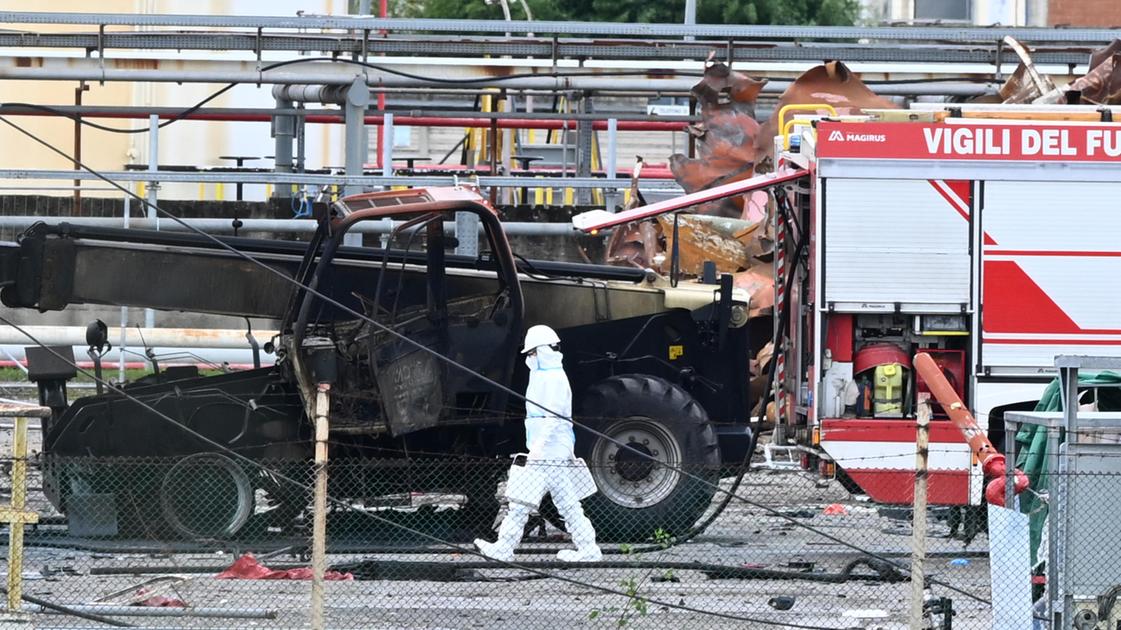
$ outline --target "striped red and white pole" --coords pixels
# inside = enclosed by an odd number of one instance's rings
[[[775,298],[773,312],[775,313],[773,334],[775,346],[773,350],[776,366],[776,380],[773,384],[775,397],[775,419],[777,424],[782,424],[786,416],[785,411],[785,342],[777,337],[781,326],[781,315],[784,311],[786,275],[786,231],[785,224],[780,215],[786,205],[778,202],[778,195],[785,194],[781,189],[775,189],[774,232],[775,238],[774,275]]]

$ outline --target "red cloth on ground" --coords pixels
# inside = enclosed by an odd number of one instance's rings
[[[302,567],[284,570],[272,570],[261,564],[257,560],[252,554],[246,553],[240,557],[228,568],[216,576],[217,579],[265,579],[288,580],[312,580],[312,569],[308,567]],[[334,571],[325,571],[324,579],[330,581],[348,581],[354,579],[353,574]]]

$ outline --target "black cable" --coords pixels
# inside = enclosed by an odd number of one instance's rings
[[[7,102],[2,105],[22,107],[44,111],[68,118],[86,126],[103,131],[125,134],[132,134],[146,133],[151,130],[145,126],[133,129],[112,127],[92,122],[77,113],[65,111],[51,106],[31,103],[17,102]],[[216,91],[197,103],[161,123],[157,124],[157,128],[161,129],[169,125],[185,118],[205,105],[239,84],[231,83]]]
[[[853,580],[879,581],[889,583],[903,582],[905,578],[893,567],[863,557],[848,562],[837,572],[812,572],[808,571],[727,566],[709,562],[669,561],[611,561],[562,563],[554,561],[530,563],[524,566],[546,569],[615,570],[622,569],[662,569],[703,572],[717,579],[754,579],[840,583]],[[331,570],[360,574],[363,566],[384,569],[391,569],[437,566],[442,569],[464,570],[493,568],[490,563],[478,561],[457,562],[453,564],[422,560],[353,560],[330,565]],[[90,568],[90,575],[137,575],[174,573],[195,574],[220,573],[229,567],[222,565],[202,565],[156,566],[115,566]],[[297,568],[304,565],[293,563],[277,563],[269,566],[278,570]],[[855,569],[862,566],[872,569],[873,574],[856,573]],[[385,579],[380,570],[378,579]]]
[[[118,627],[136,627],[131,624],[119,621],[103,616],[73,609],[64,605],[57,604],[37,597],[21,593],[21,600],[59,613],[113,626]],[[7,595],[9,591],[6,587],[0,586],[0,592]]]
[[[582,280],[568,276],[550,275],[541,271],[534,266],[531,261],[519,253],[513,252],[514,257],[522,262],[525,269],[524,273],[530,278],[544,282],[548,282],[568,280],[572,280],[578,282]]]
[[[650,455],[593,428],[528,399],[524,395],[401,333],[308,286],[191,224],[174,214],[150,202],[1,115],[0,121],[8,125],[105,182],[173,221],[250,263],[338,309],[372,325],[388,335],[401,341],[464,373],[469,374],[480,381],[521,401],[534,405],[557,418],[562,418],[590,434],[605,440],[643,459],[664,467],[724,494],[728,491],[697,475],[678,467],[667,464]],[[810,526],[784,514],[776,509],[733,494],[744,504],[763,510],[830,541],[888,563],[896,564],[889,559]],[[221,450],[229,450],[224,446],[186,427],[146,405],[154,413]],[[948,589],[983,603],[992,602],[949,584],[930,580]],[[0,316],[0,321],[7,323],[45,349],[51,350],[21,328]],[[81,370],[88,376],[96,380],[95,376]],[[254,461],[238,454],[244,461]],[[458,549],[456,545],[447,543]],[[896,567],[906,569],[901,565]]]
[[[774,387],[778,363],[778,353],[782,351],[781,345],[790,317],[790,309],[793,302],[790,296],[802,252],[808,241],[809,233],[805,232],[801,236],[796,246],[789,268],[788,276],[785,280],[785,287],[784,294],[786,300],[783,306],[774,341],[775,345],[768,375],[767,383]],[[776,212],[781,212],[785,215],[792,210],[785,195],[775,194],[776,204]],[[781,411],[777,407],[777,388],[775,388],[776,418]],[[776,257],[778,253],[777,248],[785,248],[785,243],[776,243]],[[766,416],[765,405],[761,412],[764,417]],[[779,279],[780,283],[785,279]],[[777,386],[782,387],[783,383]]]

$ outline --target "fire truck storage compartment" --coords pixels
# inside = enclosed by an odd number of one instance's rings
[[[1058,181],[1037,176],[1035,181],[986,181],[979,225],[982,232],[981,323],[981,368],[995,374],[1003,368],[1050,368],[1056,355],[1121,356],[1121,291],[1117,290],[1121,271],[1121,183],[1114,181]],[[1116,178],[1116,164],[1092,172],[1103,177]]]
[[[919,392],[930,391],[911,367],[911,359],[919,350],[929,353],[943,370],[962,400],[970,400],[967,374],[968,350],[972,340],[968,315],[917,315],[901,313],[866,313],[858,314],[823,313],[824,345],[821,358],[822,376],[818,390],[818,416],[826,418],[913,418]],[[945,418],[940,407],[935,404],[935,418]]]
[[[824,275],[824,308],[837,312],[863,312],[960,313],[970,305],[970,199],[962,199],[961,186],[952,187],[939,180],[906,180],[843,178],[829,178],[824,181],[824,195],[819,198],[822,204]],[[964,190],[968,198],[968,182],[957,182],[965,185]]]

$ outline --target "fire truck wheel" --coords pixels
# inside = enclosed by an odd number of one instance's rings
[[[609,440],[577,429],[576,454],[587,461],[599,491],[583,501],[585,511],[595,527],[598,539],[607,542],[638,542],[652,539],[660,530],[664,535],[677,536],[689,530],[710,505],[719,478],[720,456],[716,435],[704,409],[683,389],[663,379],[646,375],[625,375],[610,378],[590,388],[581,401],[579,420],[613,439]]]

